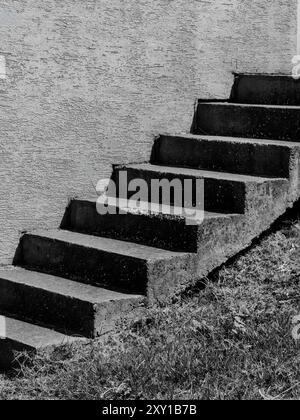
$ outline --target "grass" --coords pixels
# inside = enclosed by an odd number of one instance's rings
[[[278,231],[271,234],[229,266],[223,268],[208,281],[206,289],[186,296],[172,306],[148,310],[143,318],[123,324],[118,337],[111,337],[107,343],[93,342],[77,347],[66,346],[50,355],[39,355],[26,366],[22,365],[18,375],[13,377],[0,377],[0,399],[7,399],[244,399],[298,399],[300,395],[300,343],[292,338],[293,317],[300,314],[300,226],[298,222],[283,223]]]

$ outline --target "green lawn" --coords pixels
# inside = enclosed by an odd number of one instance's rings
[[[297,221],[282,224],[278,232],[269,234],[254,247],[215,275],[214,282],[210,279],[205,290],[192,293],[170,307],[149,310],[145,317],[122,326],[120,335],[105,344],[98,342],[90,343],[79,348],[66,347],[57,351],[51,356],[38,357],[27,367],[23,367],[18,376],[13,378],[0,377],[0,399],[24,398],[29,399],[231,399],[298,399],[300,395],[300,343],[292,338],[293,317],[300,314],[300,226]]]

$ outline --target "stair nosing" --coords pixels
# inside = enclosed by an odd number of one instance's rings
[[[82,302],[99,305],[123,300],[144,299],[144,295],[128,294],[113,291],[109,289],[85,284],[67,279],[66,278],[17,267],[12,267],[10,268],[0,270],[0,290],[1,288],[1,281],[7,281],[15,284],[40,290],[62,296]],[[101,293],[111,295],[111,297],[101,298]],[[31,277],[30,279],[25,277]]]
[[[288,178],[276,177],[268,177],[256,176],[241,174],[229,173],[217,171],[203,170],[191,168],[170,166],[164,165],[159,165],[147,163],[147,164],[141,163],[143,164],[132,164],[120,165],[116,168],[119,170],[125,169],[142,170],[150,172],[165,174],[183,175],[190,176],[201,179],[211,179],[223,181],[230,181],[244,183],[255,183],[259,184],[272,181],[288,181]]]
[[[34,237],[38,237],[47,238],[51,240],[67,243],[77,246],[82,246],[90,249],[94,249],[100,252],[104,252],[124,257],[131,258],[145,262],[153,260],[162,260],[188,256],[191,253],[185,252],[169,251],[169,250],[143,245],[137,243],[104,237],[81,233],[60,229],[52,229],[50,230],[38,230],[25,233],[24,236],[28,235]],[[109,244],[113,245],[120,246],[120,249],[109,249]],[[139,255],[145,251],[146,255]],[[106,243],[108,247],[102,245]],[[130,247],[132,251],[130,253]]]
[[[34,349],[40,349],[67,344],[71,344],[77,342],[85,342],[88,340],[86,338],[80,337],[74,335],[70,335],[59,332],[54,329],[39,325],[30,322],[17,319],[13,316],[7,315],[2,315],[0,312],[0,317],[4,317],[6,324],[6,336],[0,339],[2,340],[14,342],[26,347]],[[13,332],[10,324],[20,327],[18,330]],[[44,337],[48,341],[44,344],[36,342],[41,341]],[[35,334],[39,335],[38,336],[38,340],[34,343]],[[26,332],[25,337],[24,336],[24,331]],[[17,337],[19,333],[20,337]]]
[[[246,108],[265,108],[269,109],[292,110],[299,110],[300,112],[300,105],[280,105],[260,104],[250,104],[244,103],[228,102],[230,101],[224,102],[220,102],[216,101],[216,102],[209,101],[201,102],[203,101],[199,102],[199,106],[206,105],[224,106],[228,106]]]
[[[245,137],[219,136],[215,135],[189,134],[177,133],[179,134],[161,134],[160,138],[161,137],[167,137],[171,139],[181,138],[182,139],[215,142],[222,142],[246,144],[261,145],[279,147],[286,147],[292,149],[300,149],[300,144],[296,142],[282,140],[257,138]]]
[[[141,210],[140,214],[137,207],[120,207],[117,203],[111,202],[109,200],[111,198],[113,201],[118,200],[113,197],[108,196],[108,203],[109,206],[117,208],[127,212],[133,215],[145,215],[151,217],[151,216],[156,217],[154,216],[160,217],[164,216],[168,218],[168,217],[180,220],[186,220],[190,218],[187,216],[176,215],[169,213],[163,213],[150,210],[148,212]],[[231,217],[240,216],[240,214],[234,213],[228,213],[214,212],[204,211],[204,216],[206,220],[209,220],[219,218],[226,218]],[[72,202],[88,202],[96,205],[98,198],[81,198],[77,197],[76,199],[72,200]],[[160,204],[153,203],[155,206]],[[148,202],[149,206],[152,203]],[[174,208],[173,205],[169,207]],[[189,207],[185,209],[190,210]],[[181,209],[184,210],[184,208]]]

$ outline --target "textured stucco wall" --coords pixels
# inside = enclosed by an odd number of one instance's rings
[[[160,132],[188,132],[192,120],[193,104],[197,97],[227,97],[232,80],[231,71],[290,72],[290,61],[295,49],[296,27],[296,0],[44,0],[0,0],[0,54],[5,55],[7,62],[7,80],[0,80],[0,217],[1,221],[0,244],[0,264],[10,262],[22,230],[58,226],[69,198],[93,193],[92,182],[110,174],[110,163],[148,160],[153,137]]]

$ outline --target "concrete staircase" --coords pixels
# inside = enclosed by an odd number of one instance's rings
[[[0,360],[3,366],[11,362],[13,350],[42,348],[76,340],[80,337],[92,338],[111,329],[122,315],[131,314],[143,307],[144,303],[166,302],[247,247],[298,199],[300,194],[300,141],[300,84],[288,76],[236,75],[230,99],[222,101],[200,100],[196,111],[191,134],[177,135],[162,135],[155,141],[150,163],[114,166],[112,178],[117,181],[119,171],[126,172],[128,181],[140,177],[149,185],[153,179],[204,179],[205,193],[205,218],[201,225],[188,226],[184,217],[153,210],[146,212],[127,207],[126,214],[118,214],[125,209],[112,204],[114,214],[100,215],[96,209],[96,199],[76,199],[71,202],[59,230],[28,232],[22,237],[12,266],[0,271],[0,313],[6,318],[6,339],[0,340]]]

